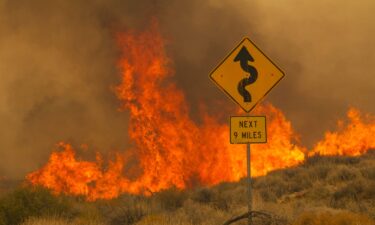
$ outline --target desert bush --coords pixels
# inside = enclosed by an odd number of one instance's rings
[[[201,204],[193,201],[189,199],[184,203],[183,207],[179,209],[176,215],[180,215],[181,218],[186,217],[190,223],[195,225],[202,224],[213,225],[220,224],[227,219],[228,215],[226,215],[225,211],[219,210],[209,205]]]
[[[336,164],[353,165],[358,164],[361,160],[361,158],[359,157],[339,156],[324,156],[317,155],[310,157],[306,158],[305,162],[303,166],[306,167],[314,166],[319,165],[331,165]]]
[[[363,192],[361,194],[361,199],[375,200],[375,181],[369,180],[365,182],[364,181],[363,188]]]
[[[373,180],[375,181],[375,166],[371,166],[369,167],[365,167],[360,169],[360,174],[361,172],[362,176],[368,179]]]
[[[232,206],[237,205],[247,205],[247,198],[244,196],[247,196],[248,192],[247,186],[239,184],[237,185],[233,185],[233,188],[225,193],[228,199],[230,198],[230,201]]]
[[[301,174],[302,173],[304,173],[305,169],[303,168],[288,168],[284,170],[277,171],[283,178],[288,179],[292,179],[297,176]]]
[[[306,189],[311,187],[312,185],[312,183],[309,175],[306,171],[302,171],[300,172],[291,178],[290,179],[288,183],[288,191],[289,193],[298,192]]]
[[[357,169],[353,167],[351,168],[350,168],[347,166],[341,166],[336,169],[331,171],[329,174],[327,179],[329,183],[334,184],[338,183],[336,182],[350,181],[355,179],[361,176]]]
[[[156,215],[152,214],[152,215],[145,216],[145,217],[140,220],[140,221],[135,224],[137,225],[163,225],[168,224],[168,218],[164,215]]]
[[[199,189],[192,193],[190,199],[191,199],[196,202],[203,204],[209,205],[214,208],[217,209],[224,210],[228,210],[230,206],[233,202],[236,194],[234,190],[235,188],[234,184],[224,183],[210,189],[206,188],[203,188]],[[239,196],[243,198],[243,195]],[[237,185],[240,186],[242,185]]]
[[[328,165],[320,165],[320,164],[313,167],[309,170],[309,175],[312,180],[322,180],[326,179],[328,174],[332,167]]]
[[[145,211],[143,207],[135,205],[127,205],[120,207],[118,206],[111,211],[107,216],[109,224],[112,225],[131,225],[139,221],[145,216],[147,212]]]
[[[214,198],[214,194],[212,190],[210,190],[207,188],[201,188],[193,192],[191,197],[192,199],[193,200],[197,202],[202,203],[208,204],[211,203]]]
[[[80,217],[84,218],[82,219],[96,217],[98,221],[104,221],[110,225],[128,225],[133,224],[142,219],[146,215],[150,213],[150,206],[148,197],[137,195],[123,194],[117,198],[109,200],[101,200],[88,204],[93,208],[90,210],[84,210],[86,215]]]
[[[173,215],[161,214],[156,214],[158,215],[152,214],[153,215],[146,216],[141,220],[134,225],[193,225],[192,223],[188,221],[188,218],[186,218],[186,215],[180,212],[173,212]]]
[[[319,155],[313,155],[315,156],[306,157],[304,162],[303,166],[306,167],[314,166],[318,164],[322,164],[324,160],[324,157]]]
[[[21,224],[23,225],[72,225],[71,223],[64,219],[58,218],[35,218],[33,217],[26,220],[26,221]]]
[[[358,164],[361,160],[361,158],[359,157],[343,156],[333,156],[334,162],[338,164],[353,165],[354,165]]]
[[[57,197],[51,194],[48,190],[41,188],[28,187],[18,189],[12,192],[0,199],[0,208],[2,219],[1,217],[0,221],[5,221],[5,225],[17,225],[21,223],[30,217],[38,217],[46,215],[51,216],[62,216],[68,218],[73,218],[77,213],[63,197]]]
[[[168,211],[173,211],[181,207],[185,201],[188,197],[187,193],[176,188],[172,188],[156,193],[153,197],[153,199],[160,204],[161,208]]]
[[[231,199],[227,197],[228,196],[220,193],[218,193],[214,195],[211,205],[213,206],[213,208],[226,211],[229,209],[231,203]]]
[[[340,188],[332,195],[330,203],[331,207],[338,208],[346,208],[346,206],[352,202],[354,202],[358,205],[360,205],[362,200],[366,197],[370,197],[367,195],[372,195],[373,190],[370,190],[371,186],[367,181],[362,179],[359,179],[352,182],[351,182]]]
[[[73,224],[68,222],[66,219],[60,218],[50,217],[40,218],[30,217],[32,218],[28,218],[24,223],[23,221],[22,225],[73,225]]]
[[[30,217],[32,218],[28,218],[22,225],[105,225],[104,223],[99,221],[93,220],[88,220],[79,222],[75,221],[70,221],[65,218],[51,217],[39,217],[41,218]]]
[[[276,196],[274,192],[272,192],[267,189],[263,189],[259,191],[259,193],[263,201],[268,202],[276,202],[278,197]]]
[[[322,185],[316,185],[308,192],[306,196],[311,199],[314,200],[326,200],[330,198],[331,192],[326,186]]]
[[[303,214],[292,223],[292,225],[360,225],[374,225],[375,221],[367,216],[365,215],[357,214],[349,212],[329,213],[325,212],[327,213],[308,212]]]
[[[274,175],[270,175],[272,176],[263,177],[257,180],[254,184],[255,188],[259,189],[261,195],[264,201],[273,201],[280,197],[284,194],[288,192],[288,184],[282,177]]]
[[[8,225],[6,224],[7,220],[6,222],[6,216],[4,212],[0,209],[0,225]]]
[[[79,211],[80,212],[78,216],[74,218],[74,225],[95,225],[104,224],[105,218],[104,220],[104,216],[97,205],[93,203],[81,203],[75,206]]]

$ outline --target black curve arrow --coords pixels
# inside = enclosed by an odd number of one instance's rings
[[[248,73],[249,73],[250,76],[241,80],[238,84],[237,89],[240,94],[244,98],[244,102],[251,102],[252,98],[251,99],[251,95],[245,88],[245,87],[253,83],[257,80],[258,74],[256,68],[248,64],[248,61],[252,62],[255,60],[254,59],[248,51],[246,47],[242,47],[242,48],[234,59],[234,62],[240,61],[240,65],[242,69],[243,70]]]

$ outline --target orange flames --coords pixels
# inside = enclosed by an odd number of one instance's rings
[[[133,148],[117,153],[112,161],[105,163],[100,154],[96,155],[96,161],[85,161],[78,158],[72,146],[65,143],[59,143],[59,149],[52,153],[47,164],[40,169],[27,175],[27,180],[35,185],[41,185],[60,193],[75,195],[84,195],[89,200],[116,198],[120,193],[148,194],[175,186],[181,189],[192,187],[196,185],[212,185],[225,181],[236,181],[246,175],[246,153],[243,145],[229,145],[229,129],[227,124],[220,123],[212,116],[204,114],[202,123],[194,122],[189,116],[189,108],[183,92],[170,80],[174,72],[169,68],[170,60],[164,52],[164,42],[158,31],[157,24],[153,23],[150,29],[143,33],[122,33],[118,35],[118,42],[123,53],[119,63],[122,73],[122,82],[116,89],[116,93],[122,104],[122,109],[130,111],[130,122],[128,134],[134,144]],[[269,104],[257,106],[254,114],[267,116],[268,144],[252,145],[252,176],[261,176],[272,170],[293,166],[302,162],[307,152],[305,148],[297,145],[291,125],[280,110]],[[325,140],[321,141],[309,154],[335,154],[358,155],[375,146],[374,140],[369,137],[374,133],[375,125],[373,120],[368,123],[363,123],[358,111],[351,109],[348,115],[352,122],[337,133],[327,133]]]
[[[346,124],[342,121],[338,121],[338,132],[327,132],[325,135],[325,139],[317,143],[316,147],[308,154],[311,155],[317,154],[324,155],[346,155],[355,156],[360,155],[371,149],[375,149],[375,139],[373,136],[375,133],[375,118],[370,115],[365,115],[363,119],[358,109],[351,108],[347,114],[350,123]]]

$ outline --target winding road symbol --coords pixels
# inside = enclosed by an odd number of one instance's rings
[[[284,72],[265,55],[249,38],[245,37],[216,67],[209,75],[210,79],[225,93],[246,112],[249,113],[270,91],[284,76]]]
[[[250,54],[245,46],[242,47],[242,48],[234,59],[234,63],[235,62],[239,61],[241,66],[242,70],[248,73],[249,73],[249,77],[243,79],[238,83],[237,88],[237,89],[239,93],[243,98],[244,102],[251,102],[252,100],[250,92],[246,90],[246,86],[252,84],[256,81],[258,77],[258,73],[255,67],[252,66],[248,64],[248,61],[253,62],[254,62],[254,58]]]

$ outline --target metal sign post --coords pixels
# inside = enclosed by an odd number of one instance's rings
[[[248,193],[248,214],[249,212],[248,220],[248,224],[250,225],[251,223],[252,200],[251,179],[251,143],[267,143],[266,122],[266,118],[263,116],[232,116],[230,119],[230,143],[235,144],[246,144],[247,164],[247,177],[246,177]]]
[[[264,96],[284,77],[284,73],[252,42],[248,38],[244,38],[229,54],[210,74],[211,80],[222,90],[246,112],[249,113]],[[266,143],[267,141],[265,117],[253,116],[247,116],[241,117],[237,116],[230,119],[230,143],[235,144],[247,144],[247,172],[248,194],[248,224],[251,225],[252,221],[251,217],[252,207],[251,176],[251,152],[250,143]]]
[[[248,210],[249,214],[248,219],[248,225],[251,225],[252,221],[251,214],[250,214],[252,210],[252,199],[251,182],[251,160],[250,162],[251,156],[251,152],[250,143],[247,143],[247,171],[248,195]]]
[[[251,216],[250,214],[252,210],[252,201],[251,178],[251,143],[266,143],[267,141],[266,124],[266,120],[265,116],[231,116],[230,121],[230,143],[235,144],[246,144],[247,164],[247,177],[246,177],[248,193],[248,211],[249,215],[248,220],[249,225],[251,224]]]

